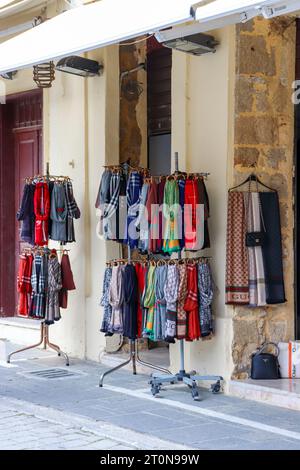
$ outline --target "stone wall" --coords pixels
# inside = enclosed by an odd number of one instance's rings
[[[233,360],[235,367],[233,375],[236,378],[246,378],[249,367],[251,351],[266,341],[288,340],[294,338],[294,321],[293,222],[293,175],[294,109],[291,99],[292,89],[292,82],[295,78],[295,65],[296,35],[295,20],[287,17],[282,17],[272,21],[258,19],[236,28],[236,67],[234,155],[234,184],[241,182],[254,170],[267,185],[277,189],[279,193],[282,227],[284,272],[287,303],[282,305],[253,309],[242,307],[235,308],[233,312]]]

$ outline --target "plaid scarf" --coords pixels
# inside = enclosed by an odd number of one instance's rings
[[[170,343],[174,343],[176,335],[177,323],[177,301],[178,297],[179,277],[177,267],[176,265],[169,265],[167,273],[167,279],[165,284],[164,291],[166,302],[166,336],[165,340]]]
[[[127,218],[127,237],[125,237],[129,245],[132,249],[138,247],[138,241],[139,237],[135,225],[138,215],[140,196],[143,181],[140,173],[135,171],[130,174],[127,184],[127,188],[126,191],[128,211]]]
[[[95,208],[101,210],[102,213],[105,209],[105,205],[109,203],[110,197],[110,181],[112,176],[112,172],[109,170],[105,170],[102,175],[96,200],[95,204]]]
[[[103,235],[106,240],[114,240],[116,237],[116,221],[114,216],[116,213],[118,207],[119,201],[120,185],[121,177],[119,173],[113,173],[110,182],[110,199],[107,205],[101,218],[103,223]]]
[[[59,304],[59,292],[62,287],[61,268],[57,256],[51,254],[48,263],[48,289],[47,294],[46,303],[45,324],[52,324],[57,321],[61,318]]]
[[[35,244],[39,245],[43,245],[47,244],[48,240],[48,224],[50,213],[50,200],[49,189],[47,183],[37,183],[36,188],[34,194],[34,203],[35,225]]]
[[[166,333],[166,304],[164,292],[164,288],[167,278],[167,266],[158,266],[156,269],[156,284],[155,289],[156,303],[155,307],[156,313],[154,320],[154,331],[155,341],[164,340]]]
[[[112,311],[111,320],[108,328],[108,332],[112,333],[116,333],[123,334],[123,315],[124,293],[124,266],[113,266],[112,271],[112,276],[110,285],[109,298],[109,302],[112,307]]]
[[[150,265],[148,269],[146,283],[144,296],[143,301],[144,308],[148,309],[147,310],[147,314],[146,325],[143,335],[149,337],[152,341],[154,337],[154,326],[155,304],[155,288],[156,270],[155,266]]]
[[[165,229],[164,236],[163,251],[170,254],[173,252],[177,252],[180,251],[180,246],[178,238],[178,215],[180,210],[179,199],[179,191],[177,182],[173,180],[167,180],[165,186],[164,191],[164,195],[163,214],[165,218]]]
[[[144,183],[141,190],[139,203],[139,207],[138,216],[136,220],[136,226],[140,233],[138,244],[138,248],[143,252],[148,251],[149,247],[149,224],[148,220],[145,215],[145,209],[148,195],[149,187],[149,183]]]
[[[31,279],[32,289],[32,297],[30,309],[30,316],[37,318],[44,318],[45,316],[46,299],[47,283],[47,255],[42,255],[36,254],[34,259]]]
[[[81,214],[75,199],[74,197],[72,181],[68,180],[64,185],[66,200],[67,205],[67,209],[66,230],[67,242],[75,242],[74,218],[76,219],[80,218]]]
[[[184,308],[187,313],[188,324],[186,340],[191,341],[195,340],[200,338],[201,334],[200,329],[199,315],[198,302],[198,290],[197,269],[197,265],[187,265],[187,295],[185,303]]]
[[[103,307],[104,311],[102,322],[100,330],[101,332],[106,333],[108,332],[109,325],[111,321],[112,312],[112,308],[109,302],[109,296],[110,286],[112,274],[112,268],[108,266],[105,270],[103,281],[102,296],[100,301],[100,305]]]
[[[179,284],[178,292],[177,315],[177,339],[183,339],[186,337],[187,323],[187,317],[186,312],[184,309],[187,293],[187,272],[185,264],[178,264]]]
[[[32,291],[31,281],[32,267],[33,259],[32,255],[20,255],[19,260],[19,267],[17,279],[17,289],[19,293],[18,311],[18,315],[27,317],[29,312],[29,305],[30,295]]]
[[[213,298],[213,282],[210,267],[208,263],[198,263],[198,280],[199,302],[199,313],[200,323],[201,337],[209,336],[213,331],[213,327],[211,305]]]
[[[51,202],[51,210],[50,214],[52,222],[51,233],[51,239],[57,241],[66,242],[67,238],[66,229],[66,220],[68,215],[66,195],[64,186],[62,184],[56,183],[52,191]]]

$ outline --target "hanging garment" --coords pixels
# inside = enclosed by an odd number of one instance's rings
[[[167,278],[164,289],[164,291],[166,302],[166,331],[165,340],[170,343],[174,343],[175,341],[177,326],[177,301],[178,297],[179,277],[177,267],[176,265],[168,265]]]
[[[124,330],[123,335],[131,340],[135,340],[137,337],[137,324],[138,302],[138,283],[135,268],[133,265],[129,264],[125,266],[124,273]]]
[[[74,281],[69,257],[67,253],[63,253],[61,260],[61,271],[62,283],[62,287],[59,293],[59,304],[60,308],[67,308],[68,302],[68,291],[73,290],[77,289],[76,288]]]
[[[111,170],[107,169],[103,172],[101,179],[95,204],[95,209],[100,209],[103,214],[107,203],[108,205],[110,198],[110,182],[112,175],[112,174]]]
[[[201,335],[200,326],[199,315],[198,292],[197,265],[187,265],[187,294],[185,303],[184,308],[187,313],[187,325],[188,323],[186,340],[191,341],[199,339]]]
[[[248,259],[248,255],[245,242],[246,232],[246,222],[244,206],[244,195],[240,192],[228,192],[228,199],[227,222],[227,236],[226,259],[226,304],[249,304],[249,282]]]
[[[181,209],[181,214],[179,217],[179,231],[180,237],[179,241],[181,250],[185,247],[185,230],[184,215],[185,195],[185,187],[186,181],[183,179],[179,179],[178,181],[179,195],[179,202]]]
[[[286,301],[285,294],[283,273],[282,256],[281,234],[280,213],[278,197],[278,193],[274,191],[275,192],[260,192],[259,195],[261,204],[262,214],[266,231],[266,240],[262,248],[263,262],[264,266],[266,293],[266,300],[267,304],[275,304],[283,303]]]
[[[151,265],[150,265],[148,269],[147,276],[143,301],[144,308],[147,309],[146,326],[143,335],[149,337],[153,342],[154,338],[154,327],[155,305],[155,296],[156,274],[156,267]]]
[[[177,182],[173,180],[167,180],[165,185],[164,192],[164,197],[163,212],[165,219],[165,227],[163,247],[163,251],[170,254],[174,252],[180,251],[180,246],[178,236],[178,216],[180,212],[179,197],[179,191]]]
[[[140,198],[140,194],[142,187],[142,183],[143,183],[141,174],[137,171],[133,171],[130,175],[127,184],[127,203],[128,207],[127,222],[127,237],[125,237],[130,248],[133,249],[138,247],[138,243],[139,235],[136,229],[136,221],[138,216],[139,202]]]
[[[257,306],[266,306],[266,294],[265,277],[262,252],[262,247],[259,246],[254,248],[254,252],[256,268],[257,284]],[[253,226],[254,232],[259,232],[264,229],[261,219],[261,212],[260,201],[258,192],[252,192],[251,195],[252,210],[253,218]]]
[[[145,276],[146,268],[141,264],[136,262],[135,267],[137,277],[138,287],[138,302],[137,317],[137,321],[138,337],[142,337],[143,327],[143,313],[142,296],[144,292],[145,284]]]
[[[203,249],[210,248],[210,241],[208,224],[209,214],[210,209],[209,208],[209,200],[207,191],[203,178],[198,178],[198,187],[199,199],[199,203],[204,205],[204,235],[203,246],[199,249]]]
[[[149,228],[149,249],[152,253],[156,253],[157,249],[157,241],[159,237],[159,218],[158,195],[158,190],[157,183],[153,180],[150,185],[146,205]]]
[[[76,219],[80,218],[81,214],[75,199],[74,197],[72,181],[68,180],[64,185],[65,194],[66,198],[67,209],[66,228],[66,242],[70,243],[71,242],[75,242],[74,218]]]
[[[108,266],[105,270],[103,281],[102,296],[100,301],[100,305],[102,306],[104,310],[102,322],[100,329],[100,331],[107,334],[108,333],[108,329],[111,321],[112,312],[112,308],[109,302],[109,296],[110,286],[112,274],[112,268]]]
[[[199,205],[198,180],[194,180],[187,179],[185,185],[185,200],[184,198],[185,206],[185,246],[186,250],[197,250],[202,247],[203,243],[202,242],[200,246],[200,241],[197,236],[197,227],[200,235],[201,233],[199,227],[200,221],[197,213],[197,209]]]
[[[35,244],[41,246],[46,245],[48,241],[49,229],[48,224],[50,213],[50,204],[49,189],[47,183],[37,183],[34,194],[34,203],[35,225],[35,235],[34,233],[35,240]]]
[[[120,184],[121,178],[120,173],[113,173],[110,180],[110,197],[109,202],[105,208],[104,213],[102,217],[103,225],[103,235],[105,240],[116,240],[116,214],[119,203]]]
[[[148,219],[146,216],[146,211],[145,211],[148,195],[149,187],[149,183],[144,183],[142,187],[140,196],[138,216],[136,222],[136,226],[139,231],[139,236],[138,247],[141,252],[147,252],[149,248],[149,224]]]
[[[49,258],[48,263],[48,281],[47,285],[48,287],[46,300],[46,304],[45,323],[49,325],[55,323],[53,322],[61,319],[59,304],[59,291],[61,290],[62,286],[61,267],[58,260],[57,255],[52,253]]]
[[[168,267],[165,265],[161,266],[157,266],[156,271],[156,282],[155,291],[156,303],[155,307],[154,330],[154,336],[156,341],[164,340],[166,335],[166,303],[164,291],[164,287],[167,280]]]
[[[212,313],[211,306],[213,298],[213,282],[210,267],[208,263],[198,263],[198,282],[199,304],[199,313],[200,325],[201,337],[205,337],[210,335],[213,331],[213,326]]]
[[[116,241],[120,243],[125,243],[124,238],[124,234],[126,233],[127,217],[127,200],[126,196],[127,182],[125,175],[121,174],[120,177],[119,203],[117,207],[116,214]]]
[[[257,276],[255,254],[255,247],[247,247],[248,256],[249,278],[249,306],[256,307],[258,303],[257,280]],[[253,210],[251,194],[249,191],[244,193],[244,201],[246,218],[247,228],[247,233],[254,232],[254,225]]]
[[[177,339],[185,339],[187,332],[187,317],[186,312],[184,308],[186,300],[187,292],[187,270],[185,264],[178,264],[179,284],[178,292],[177,315]]]
[[[32,267],[33,259],[32,255],[20,255],[19,260],[19,267],[17,279],[17,287],[19,295],[18,310],[18,315],[28,317],[29,313],[29,307],[30,297],[32,290],[31,281]]]
[[[163,248],[163,238],[165,223],[165,219],[163,215],[164,190],[166,181],[167,180],[163,179],[158,183],[158,190],[157,190],[159,209],[159,237],[157,241],[157,252],[161,252]]]
[[[124,298],[124,266],[113,266],[112,271],[112,276],[110,285],[109,298],[109,302],[112,307],[112,311],[111,320],[108,330],[111,333],[116,333],[123,334],[124,328],[123,316]]]
[[[30,316],[36,318],[45,318],[46,298],[47,287],[48,271],[48,264],[47,255],[36,254],[34,258],[32,270],[31,282],[32,288],[32,296],[30,308]]]
[[[52,192],[51,203],[51,207],[50,216],[52,221],[52,225],[50,237],[53,240],[64,242],[67,241],[66,225],[67,217],[68,217],[67,202],[64,185],[58,183],[55,184]]]
[[[23,192],[22,200],[20,208],[17,214],[17,220],[22,222],[21,232],[20,236],[22,241],[35,245],[34,236],[35,219],[34,212],[34,197],[35,185],[31,184],[25,184]]]

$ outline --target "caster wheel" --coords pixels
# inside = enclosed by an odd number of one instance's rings
[[[160,386],[156,385],[152,385],[151,390],[151,392],[154,397],[159,394],[160,390]]]
[[[198,400],[199,398],[199,394],[197,389],[196,388],[192,388],[191,393],[194,400]]]
[[[211,390],[213,394],[217,394],[220,393],[221,389],[221,385],[220,382],[218,382],[216,383],[211,386]]]

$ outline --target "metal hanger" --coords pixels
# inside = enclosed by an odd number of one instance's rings
[[[251,183],[253,181],[269,190],[273,192],[276,192],[276,189],[270,187],[265,184],[259,179],[255,173],[252,173],[241,183],[233,187],[228,190],[230,192],[242,186],[247,183]]]

